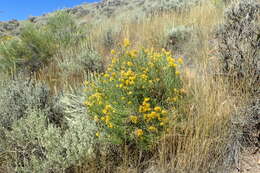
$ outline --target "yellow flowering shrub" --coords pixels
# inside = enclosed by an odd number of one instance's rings
[[[88,108],[89,113],[97,123],[99,127],[98,136],[108,140],[114,143],[134,143],[143,148],[151,146],[154,140],[159,137],[171,124],[180,104],[184,94],[178,68],[183,62],[182,58],[173,58],[170,52],[164,50],[158,51],[143,48],[139,50],[130,49],[130,42],[126,39],[123,44],[122,49],[118,52],[112,49],[111,53],[113,56],[111,64],[108,67],[106,73],[101,76],[99,80],[86,86],[87,98],[85,104]]]

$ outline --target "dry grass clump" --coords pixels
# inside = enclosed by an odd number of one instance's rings
[[[187,89],[192,97],[189,104],[186,107],[188,115],[187,121],[180,125],[175,124],[171,133],[165,136],[162,140],[162,144],[159,150],[159,160],[161,164],[159,166],[163,171],[186,172],[210,172],[208,171],[218,172],[217,170],[221,165],[225,156],[226,146],[228,144],[229,130],[232,114],[235,109],[235,98],[229,95],[229,91],[224,81],[215,81],[213,77],[207,74],[207,72],[202,76],[198,77],[198,73],[193,74],[193,78],[189,78],[188,81]]]

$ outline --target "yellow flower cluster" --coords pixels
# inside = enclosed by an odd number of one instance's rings
[[[145,113],[143,116],[145,121],[149,122],[156,119],[157,120],[161,123],[163,122],[163,124],[168,123],[168,120],[170,119],[166,118],[167,116],[167,112],[166,110],[162,110],[161,107],[157,106],[153,109],[154,110],[148,113]]]
[[[130,46],[130,42],[129,39],[124,39],[123,46],[125,47],[129,47]]]
[[[10,35],[3,35],[5,36],[0,37],[0,41],[8,41],[13,39],[14,37]]]
[[[170,67],[175,67],[173,68],[177,67],[177,64],[176,64],[174,59],[171,57],[167,57],[167,61],[168,61]]]
[[[130,50],[132,51],[128,51],[127,54],[132,58],[136,58],[138,54],[138,51],[136,50]]]
[[[148,130],[149,128],[149,131],[154,132],[158,131],[157,130],[157,128],[153,126],[149,126]]]
[[[104,109],[102,110],[103,116],[101,118],[102,122],[103,120],[107,126],[107,127],[112,128],[113,128],[113,124],[110,122],[112,113],[114,112],[114,110],[111,105],[105,105]]]
[[[152,110],[151,106],[150,102],[149,104],[150,98],[146,98],[142,101],[144,102],[139,106],[139,112],[142,113],[143,113],[143,119],[147,122],[149,122],[153,120],[157,120],[158,121],[160,126],[163,126],[169,122],[169,118],[167,116],[167,111],[162,109],[160,106],[155,106]],[[149,125],[148,130],[152,132],[156,132],[157,130],[158,129],[154,126],[150,126]]]
[[[170,52],[165,50],[166,49],[162,49],[162,51],[168,62],[168,65],[171,67],[177,68],[176,67],[179,65],[177,64],[182,65],[183,63],[183,58],[180,57],[176,60],[172,57]],[[175,73],[178,75],[179,73],[180,72]]]
[[[110,122],[111,118],[111,115],[115,112],[111,105],[110,104],[104,105],[104,99],[101,93],[100,92],[96,92],[88,97],[88,100],[84,103],[87,107],[92,108],[98,106],[102,106],[97,109],[101,109],[102,116],[100,117],[97,115],[95,115],[93,119],[97,122],[101,121],[100,120],[104,122],[104,125],[105,123],[107,127],[112,128],[114,127],[112,123]],[[100,108],[103,107],[103,109]]]
[[[150,99],[149,98],[145,98],[142,104],[142,105],[139,106],[139,111],[140,113],[144,113],[150,111],[151,110],[150,105],[148,102]]]
[[[94,103],[101,104],[102,104],[102,99],[103,101],[102,96],[102,94],[98,92],[97,92],[93,94],[92,94],[84,104],[87,106],[93,106]]]
[[[116,52],[113,48],[111,51],[112,56],[113,55],[117,54],[116,53]]]
[[[131,122],[135,124],[138,122],[138,117],[136,116],[131,115],[130,118]]]
[[[140,135],[141,137],[144,133],[142,129],[137,129],[135,132],[136,136],[140,137]]]
[[[122,70],[121,73],[121,78],[119,80],[121,83],[119,85],[120,88],[126,87],[130,85],[134,85],[135,83],[136,78],[136,74],[130,69],[127,71]]]

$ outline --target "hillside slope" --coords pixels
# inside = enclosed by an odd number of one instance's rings
[[[101,2],[91,3],[84,3],[80,5],[70,8],[62,9],[74,15],[79,22],[83,21],[84,24],[86,20],[94,21],[95,23],[103,21],[108,18],[113,17],[116,19],[123,19],[126,17],[130,17],[134,19],[142,17],[156,13],[161,11],[178,10],[182,9],[185,6],[190,6],[204,0],[102,0]],[[13,35],[18,34],[19,27],[24,21],[17,21],[16,19],[6,22],[0,22],[0,36],[3,35],[9,34]],[[29,21],[33,23],[43,23],[47,20],[49,16],[54,15],[52,14],[56,12],[52,12],[39,16],[28,16],[28,19],[25,21]]]

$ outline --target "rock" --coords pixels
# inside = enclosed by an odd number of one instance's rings
[[[37,18],[36,16],[29,16],[28,19],[30,22],[35,23]]]
[[[87,15],[91,12],[89,10],[84,8],[81,6],[77,6],[77,7],[66,9],[67,12],[74,15],[78,17],[82,17]]]
[[[12,31],[18,28],[20,24],[17,20],[13,19],[15,20],[13,20],[6,22],[0,23],[0,30],[5,32],[6,31]]]

